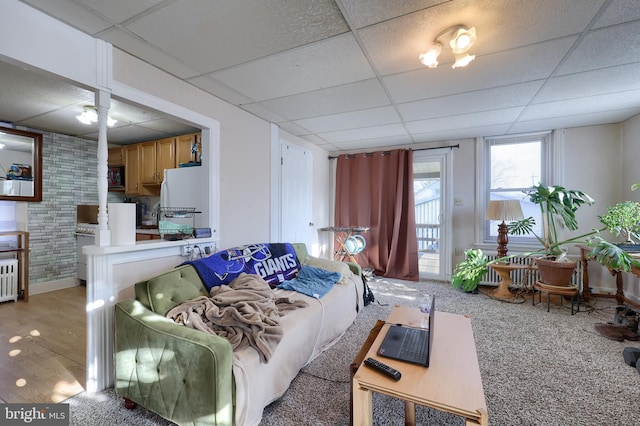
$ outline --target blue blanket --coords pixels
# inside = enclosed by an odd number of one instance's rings
[[[204,258],[185,262],[183,264],[192,264],[209,292],[212,287],[224,284],[228,284],[242,273],[257,274],[273,287],[295,276],[300,269],[300,265],[295,250],[290,243],[268,243],[266,244],[255,244],[237,247],[221,251]]]
[[[319,299],[329,292],[332,288],[341,278],[340,272],[331,272],[324,269],[303,265],[295,278],[285,281],[278,286],[278,288],[296,291],[309,296]]]

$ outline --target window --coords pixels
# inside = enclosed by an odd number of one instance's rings
[[[482,212],[486,211],[487,200],[519,200],[525,217],[533,217],[536,222],[535,232],[541,236],[541,217],[538,205],[531,203],[523,191],[540,182],[550,185],[551,175],[551,133],[515,136],[490,138],[484,138],[485,178],[485,200]],[[484,242],[496,242],[499,221],[488,221],[484,220]],[[532,236],[509,236],[510,242],[528,243],[538,241]]]

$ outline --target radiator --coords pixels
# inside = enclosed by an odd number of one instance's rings
[[[8,260],[0,260],[0,302],[11,300],[15,302],[17,301],[18,287],[18,261],[14,259],[10,259]]]
[[[514,285],[520,286],[524,284],[525,288],[530,288],[533,284],[539,278],[537,269],[520,269],[511,271],[511,275]],[[583,272],[581,259],[571,259],[578,262],[571,279],[571,285],[577,285],[581,290],[582,286],[582,278]],[[485,285],[498,285],[501,279],[499,275],[490,267],[488,272],[484,277],[480,284]],[[535,259],[530,257],[514,257],[509,260],[512,263],[527,265],[533,264]],[[490,260],[494,260],[498,256],[492,255],[487,256]]]

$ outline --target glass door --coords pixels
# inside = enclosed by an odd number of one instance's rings
[[[449,244],[447,240],[450,221],[445,214],[448,203],[446,178],[449,165],[450,151],[418,150],[414,152],[413,166],[414,180],[413,179],[416,228],[416,233],[418,245],[418,261],[420,278],[444,279],[444,275],[447,268],[448,251]]]

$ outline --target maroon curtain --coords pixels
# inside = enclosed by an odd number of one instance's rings
[[[359,226],[372,228],[364,236],[367,242],[366,247],[361,256],[367,263],[361,266],[372,268],[378,276],[418,281],[418,260],[413,187],[413,169],[412,164],[413,150],[394,150],[375,153],[339,156],[337,160],[335,227],[352,227]]]

